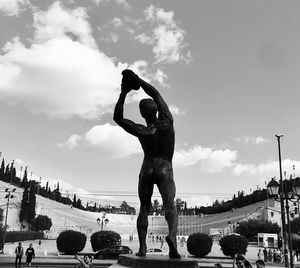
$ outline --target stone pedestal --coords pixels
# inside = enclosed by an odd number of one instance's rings
[[[141,268],[197,268],[198,266],[198,262],[194,260],[190,260],[186,258],[178,259],[171,259],[167,256],[158,256],[154,255],[150,256],[140,257],[133,255],[120,255],[118,259],[118,265],[114,266],[116,267],[120,267]]]

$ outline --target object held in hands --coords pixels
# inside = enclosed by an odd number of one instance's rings
[[[126,89],[126,91],[130,91],[131,89],[136,90],[138,90],[140,87],[140,81],[138,75],[135,74],[132,70],[126,69],[122,71],[123,78],[122,79],[122,88]]]

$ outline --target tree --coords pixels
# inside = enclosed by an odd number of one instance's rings
[[[25,170],[23,176],[23,178],[20,184],[20,187],[25,188],[27,185],[28,187],[28,180],[27,175],[28,177],[27,171],[27,167],[26,165]]]
[[[278,224],[277,223],[273,223],[269,221],[266,221],[258,220],[251,219],[247,221],[240,222],[239,226],[236,231],[236,232],[250,240],[254,240],[256,241],[257,234],[260,233],[274,233],[279,234],[280,232],[280,228]]]
[[[72,205],[72,206],[76,208],[77,206],[76,194],[74,194]]]
[[[161,207],[159,201],[156,199],[154,199],[153,204],[153,210],[156,215],[160,214],[161,210]]]
[[[176,207],[178,212],[182,210],[184,207],[184,202],[181,198],[177,198],[175,202],[176,202]]]
[[[300,234],[300,219],[299,217],[294,219],[290,222],[291,232],[293,233]]]
[[[36,214],[35,210],[36,204],[35,187],[33,183],[31,183],[31,186],[29,192],[28,209],[27,216],[27,220],[31,227],[33,225]]]
[[[51,230],[50,229],[52,225],[52,222],[50,218],[46,215],[38,215],[35,219],[34,224],[34,229],[37,231]]]
[[[0,170],[1,175],[2,174],[6,173],[5,172],[5,162],[3,157]]]
[[[28,185],[26,185],[24,189],[21,203],[21,207],[20,212],[19,219],[21,223],[25,220],[27,220],[27,216],[28,210],[27,212],[28,205],[29,193],[28,189]]]
[[[129,210],[130,207],[126,201],[123,201],[120,206],[121,211],[124,212],[126,213],[124,214],[128,214]]]

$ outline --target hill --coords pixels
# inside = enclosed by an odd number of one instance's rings
[[[97,219],[102,217],[103,213],[85,211],[36,195],[36,214],[46,215],[51,218],[53,224],[50,231],[46,233],[49,238],[55,238],[62,231],[68,229],[77,230],[82,232],[89,236],[94,232],[100,230],[100,227],[97,223]],[[256,211],[260,207],[265,206],[267,201],[263,201],[245,207],[236,209],[232,211],[218,214],[199,216],[186,216],[180,215],[178,223],[178,235],[189,235],[190,233],[204,231],[202,232],[209,233],[210,228],[224,228],[228,227],[228,222],[234,223],[251,218],[258,218],[261,213]],[[136,234],[136,215],[111,214],[107,212],[106,217],[110,222],[103,228],[113,230],[123,235]],[[8,218],[7,222],[9,231],[14,230],[26,230],[28,227],[22,228],[19,219],[19,213],[23,190],[22,188],[16,187],[15,197],[11,199],[11,204],[8,211]],[[167,234],[167,225],[164,216],[149,216],[149,233],[164,235]],[[9,187],[8,183],[0,181],[0,205],[6,210],[5,188]]]

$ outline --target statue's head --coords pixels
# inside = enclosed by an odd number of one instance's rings
[[[142,99],[139,104],[140,112],[143,118],[147,119],[151,118],[156,117],[156,114],[158,110],[156,103],[150,98],[146,98],[148,99]]]

